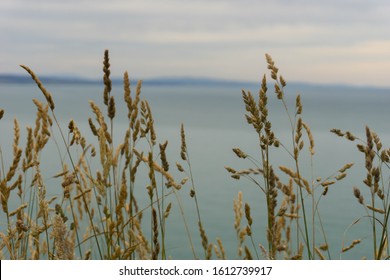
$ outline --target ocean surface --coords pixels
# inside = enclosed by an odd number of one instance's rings
[[[231,85],[178,85],[162,86],[145,84],[142,89],[141,97],[148,100],[153,113],[159,144],[168,139],[168,160],[173,170],[180,159],[180,124],[184,124],[188,149],[203,223],[210,242],[215,242],[217,237],[221,238],[229,258],[237,258],[237,240],[234,225],[233,201],[239,191],[243,191],[243,200],[251,205],[254,218],[253,231],[256,243],[266,244],[265,224],[266,226],[265,198],[257,186],[243,178],[238,181],[231,178],[223,166],[229,166],[239,170],[253,167],[250,162],[236,157],[231,149],[237,147],[256,158],[260,158],[256,133],[246,122],[245,111],[241,93],[242,87]],[[329,132],[333,128],[348,130],[365,140],[365,125],[378,133],[385,148],[390,146],[390,129],[389,121],[390,89],[360,88],[336,86],[298,85],[286,86],[285,96],[290,112],[294,113],[295,95],[301,94],[303,109],[302,118],[311,128],[315,141],[315,153],[312,163],[306,149],[308,141],[305,135],[305,153],[302,157],[301,169],[306,178],[326,177],[332,175],[345,164],[351,162],[356,163],[345,179],[330,187],[327,195],[320,200],[319,209],[333,259],[359,259],[363,257],[372,258],[371,227],[365,211],[353,195],[353,187],[357,185],[368,198],[368,190],[361,181],[365,178],[364,155],[357,150],[356,144]],[[13,119],[19,119],[22,134],[21,141],[24,146],[26,135],[25,126],[34,126],[35,108],[32,99],[45,100],[34,83],[20,84],[0,83],[0,107],[6,111],[0,123],[0,143],[4,162],[7,167],[12,157]],[[95,84],[61,84],[53,83],[45,86],[52,93],[56,108],[56,114],[65,132],[70,119],[74,119],[83,134],[91,136],[87,117],[94,118],[87,100],[93,100],[101,106],[103,86]],[[172,216],[168,217],[167,234],[167,254],[176,259],[189,259],[193,258],[178,207],[174,205]],[[291,129],[286,112],[270,86],[268,91],[269,114],[275,136],[291,150]],[[198,256],[202,256],[197,224],[196,209],[187,185],[180,193]],[[114,138],[122,140],[127,126],[126,109],[123,99],[122,86],[114,84],[112,94],[116,99],[117,113]],[[49,183],[52,176],[61,170],[60,160],[54,143],[50,143],[42,159],[42,168]],[[271,150],[272,165],[276,168],[281,165],[292,167],[294,163],[283,149]],[[363,241],[348,253],[340,254],[341,247],[360,237]],[[52,195],[61,194],[61,186],[51,186],[49,191]],[[145,184],[140,181],[137,186],[140,194],[144,193],[147,204]],[[317,243],[322,243],[320,227],[315,224]],[[257,95],[258,87],[253,84],[244,89]],[[385,167],[385,185],[389,183],[387,171]],[[351,226],[360,217],[361,222]],[[1,215],[1,227],[5,221]],[[135,82],[131,90],[135,93]]]

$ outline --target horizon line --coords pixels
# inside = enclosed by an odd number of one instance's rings
[[[200,85],[220,86],[225,85],[234,85],[259,86],[262,81],[237,80],[212,77],[198,76],[177,76],[174,75],[170,76],[158,76],[141,79],[129,79],[132,81],[137,81],[141,80],[146,84],[152,85],[171,86]],[[79,76],[66,76],[54,75],[43,75],[39,77],[42,82],[50,84],[95,84],[103,82],[103,78],[90,78]],[[330,87],[358,88],[361,89],[367,88],[374,89],[390,89],[390,86],[372,85],[358,85],[346,83],[338,83],[336,82],[324,83],[301,81],[287,81],[287,86],[289,85],[297,86]],[[24,84],[32,81],[31,77],[27,75],[12,73],[0,73],[0,84]],[[116,84],[124,82],[122,77],[112,77],[111,81]],[[273,82],[269,80],[268,84]]]

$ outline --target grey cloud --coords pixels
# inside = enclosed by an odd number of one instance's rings
[[[390,8],[388,1],[337,0],[319,1],[299,0],[295,1],[279,0],[260,1],[256,0],[202,1],[187,0],[147,1],[109,1],[95,0],[79,1],[39,0],[35,1],[19,0],[3,0],[0,4],[0,33],[2,37],[0,60],[0,72],[14,72],[21,60],[42,65],[43,71],[75,72],[75,63],[79,63],[78,71],[96,73],[89,67],[99,62],[92,60],[100,55],[105,48],[109,48],[120,57],[128,57],[128,59],[118,59],[117,64],[120,69],[126,68],[127,63],[137,66],[141,75],[149,76],[167,74],[199,75],[200,74],[244,78],[253,75],[248,71],[256,71],[257,58],[265,51],[275,52],[290,68],[299,67],[298,62],[283,53],[294,53],[302,55],[301,60],[305,62],[304,53],[310,57],[305,63],[314,63],[317,55],[318,63],[322,63],[321,54],[327,52],[336,58],[341,58],[348,49],[356,50],[356,56],[348,56],[356,64],[362,52],[367,60],[369,53],[376,50],[385,57],[390,51],[386,50],[390,37],[388,29]],[[244,70],[235,72],[227,69],[224,57],[231,60],[231,67]],[[56,64],[49,58],[58,57]],[[381,66],[384,71],[390,63]],[[153,67],[143,66],[147,63]],[[170,67],[166,69],[168,62]]]

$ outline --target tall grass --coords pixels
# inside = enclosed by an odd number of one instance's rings
[[[338,129],[333,129],[332,132],[341,137],[344,137],[352,142],[359,142],[356,146],[359,152],[364,155],[366,175],[362,181],[365,189],[364,191],[365,195],[362,194],[361,188],[355,186],[353,189],[353,194],[359,204],[361,204],[366,214],[355,221],[352,226],[364,219],[368,219],[371,226],[372,236],[372,254],[374,259],[389,259],[388,232],[390,209],[389,199],[390,193],[390,187],[387,172],[389,169],[390,157],[390,149],[385,149],[377,133],[376,133],[366,126],[365,130],[366,132],[365,139],[361,139],[350,132],[343,132]],[[349,250],[355,245],[360,243],[360,240],[355,240],[352,244],[343,250]]]
[[[300,95],[297,95],[294,108],[289,108],[285,99],[285,89],[287,84],[271,57],[267,53],[266,58],[271,78],[274,83],[274,94],[280,102],[286,113],[286,118],[290,126],[291,138],[290,144],[281,142],[275,134],[269,118],[268,103],[268,86],[266,74],[263,77],[260,90],[256,99],[251,92],[241,91],[247,112],[245,116],[248,124],[252,126],[256,133],[259,152],[259,156],[255,157],[247,154],[239,148],[234,148],[233,151],[237,157],[248,161],[252,166],[247,169],[238,171],[231,167],[225,167],[234,179],[238,180],[242,178],[248,179],[255,184],[264,195],[267,212],[267,220],[265,225],[268,244],[260,246],[264,256],[270,259],[284,258],[291,259],[300,259],[330,258],[329,248],[318,205],[328,192],[329,186],[346,177],[346,172],[354,164],[347,164],[331,175],[324,178],[314,179],[312,172],[315,152],[315,142],[309,125],[303,121],[303,108]],[[275,161],[272,157],[272,149],[283,149],[291,159],[292,166],[283,165],[276,167],[271,163]],[[247,203],[245,207],[248,225],[240,230],[240,235],[250,235],[253,221],[248,215],[250,207]],[[309,153],[310,165],[301,164],[301,156],[305,152]],[[305,178],[303,174],[309,174],[310,178]],[[310,170],[302,170],[308,166]],[[318,224],[320,231],[316,230]]]
[[[237,255],[227,256],[223,242],[218,236],[211,242],[206,231],[209,226],[204,221],[190,159],[190,149],[187,145],[184,124],[180,128],[181,145],[177,149],[182,161],[171,165],[167,155],[168,142],[158,140],[150,104],[141,98],[142,80],[137,83],[133,93],[127,71],[123,76],[123,97],[112,94],[109,53],[105,51],[103,61],[103,85],[102,106],[93,100],[89,101],[92,117],[87,117],[92,138],[87,139],[74,120],[69,120],[67,127],[62,127],[58,119],[55,100],[30,68],[22,65],[43,94],[44,100],[32,99],[37,111],[34,125],[26,128],[26,143],[21,143],[19,122],[14,120],[12,159],[4,158],[0,145],[0,198],[4,220],[0,233],[0,257],[7,259],[162,259],[175,258],[167,248],[167,237],[178,233],[171,230],[167,223],[173,208],[178,209],[181,223],[188,242],[188,249],[194,259],[231,258],[256,259],[330,259],[331,255],[323,220],[319,208],[331,186],[344,179],[353,164],[349,162],[324,178],[314,178],[313,169],[315,162],[315,142],[309,125],[304,121],[301,97],[296,95],[295,107],[290,108],[285,99],[287,83],[281,75],[271,56],[265,55],[273,86],[274,95],[285,111],[291,134],[290,142],[283,143],[274,132],[268,109],[268,78],[264,74],[257,97],[248,91],[242,91],[247,123],[253,127],[259,151],[258,155],[249,155],[239,148],[233,148],[234,155],[251,165],[244,171],[225,166],[233,179],[247,179],[257,186],[263,196],[267,211],[266,221],[254,220],[251,205],[244,202],[245,189],[241,190],[233,203],[234,224],[231,229],[237,231]],[[357,186],[352,193],[367,213],[352,224],[368,219],[372,228],[373,259],[384,259],[389,257],[388,235],[389,195],[386,172],[390,161],[390,149],[384,149],[377,134],[366,128],[366,140],[361,140],[349,132],[344,133],[335,128],[333,132],[352,141],[360,141],[357,147],[364,155],[367,174],[363,181],[367,188],[363,193]],[[196,221],[188,218],[182,199],[184,184],[188,186],[196,211]],[[125,106],[127,113],[127,127],[122,136],[115,131],[117,106]],[[45,178],[41,163],[48,160],[52,166],[57,163],[59,171],[49,183]],[[288,163],[276,167],[273,149],[283,149],[292,160]],[[55,144],[59,153],[48,158],[43,153],[49,141]],[[258,244],[255,228],[261,227],[266,238],[266,244]],[[355,240],[339,249],[340,255],[358,245],[361,240]],[[58,196],[48,196],[48,186],[60,189]],[[305,153],[309,155],[309,164],[301,161]],[[198,238],[192,236],[194,226],[198,232]],[[0,119],[7,113],[1,108]]]

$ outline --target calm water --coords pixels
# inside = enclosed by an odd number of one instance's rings
[[[255,221],[254,225],[255,242],[265,244],[265,201],[263,195],[256,186],[244,179],[237,181],[230,178],[223,166],[229,166],[239,169],[251,167],[249,162],[237,159],[230,149],[237,147],[254,156],[258,155],[256,136],[252,128],[246,124],[244,108],[241,98],[241,88],[232,86],[228,87],[177,86],[167,87],[159,87],[144,85],[142,94],[149,102],[152,108],[159,142],[169,141],[168,154],[172,170],[176,161],[180,161],[180,124],[184,123],[190,156],[200,207],[202,219],[210,241],[214,241],[217,236],[223,241],[230,259],[236,256],[236,239],[234,227],[233,200],[238,191],[243,191],[244,201],[250,203]],[[389,119],[390,90],[366,89],[356,89],[341,87],[319,87],[314,86],[297,88],[292,86],[287,88],[286,97],[292,112],[294,108],[295,95],[299,92],[302,96],[304,121],[310,125],[316,141],[316,151],[312,169],[308,158],[304,159],[302,169],[307,178],[326,177],[332,174],[348,162],[356,162],[355,166],[344,180],[330,189],[326,198],[321,201],[320,208],[325,229],[333,258],[340,258],[339,253],[344,237],[348,245],[354,238],[363,238],[363,243],[349,253],[342,255],[344,259],[360,258],[364,255],[371,259],[370,228],[368,220],[364,220],[344,234],[349,225],[365,213],[352,194],[352,186],[359,186],[364,190],[362,181],[365,175],[363,155],[357,151],[355,144],[335,136],[328,131],[333,127],[351,131],[364,139],[365,133],[365,125],[369,126],[379,134],[385,147],[390,144]],[[14,116],[18,119],[22,129],[27,125],[33,126],[36,113],[31,98],[44,99],[34,84],[16,85],[0,84],[0,107],[7,111],[0,123],[0,143],[6,163],[12,152],[7,149],[12,141],[12,129]],[[46,87],[52,92],[58,117],[65,130],[70,119],[74,119],[84,134],[89,135],[87,119],[93,117],[87,101],[91,99],[101,104],[102,87],[98,85],[68,85],[50,84]],[[177,206],[169,220],[168,254],[175,258],[192,258],[184,228]],[[291,148],[291,133],[287,116],[281,105],[270,90],[269,95],[269,112],[275,134],[282,142]],[[195,207],[185,188],[181,193],[187,219],[191,226],[196,247],[201,248],[196,225]],[[112,94],[116,96],[118,114],[115,134],[122,140],[126,126],[125,107],[120,101],[123,95],[121,85],[116,85]],[[47,178],[60,171],[59,161],[53,142],[44,156],[43,169],[47,171]],[[272,152],[274,166],[282,165],[293,166],[291,159],[280,149]],[[138,186],[140,192],[145,191],[142,182]],[[247,88],[257,94],[257,87]],[[62,192],[60,188],[52,193],[54,194]]]

